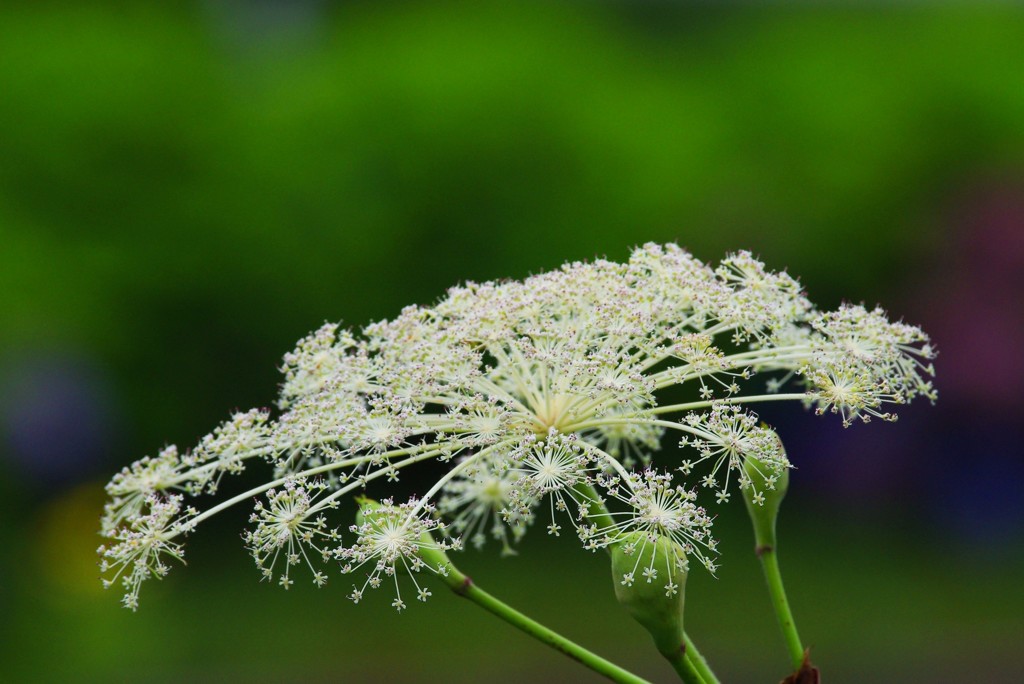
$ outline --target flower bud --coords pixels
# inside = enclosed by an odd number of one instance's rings
[[[650,535],[644,532],[633,532],[611,547],[612,565],[615,593],[618,600],[652,636],[659,651],[669,659],[676,658],[684,647],[683,616],[684,604],[684,589],[687,571],[687,560],[683,548],[668,537]]]
[[[744,502],[754,527],[755,537],[759,555],[765,547],[774,547],[776,522],[781,503],[788,489],[789,477],[788,467],[778,470],[756,458],[748,456],[743,463],[745,476],[742,487]]]

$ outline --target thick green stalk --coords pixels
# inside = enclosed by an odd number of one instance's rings
[[[628,684],[650,684],[650,683],[582,647],[507,605],[474,584],[471,579],[456,569],[451,567],[445,580],[455,593],[475,603],[489,612],[545,644],[561,652],[597,673],[602,675],[613,681]]]

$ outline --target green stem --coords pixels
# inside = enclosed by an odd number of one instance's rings
[[[785,639],[794,670],[799,670],[803,663],[804,657],[804,651],[785,592],[779,567],[776,550],[774,544],[769,545],[759,544],[757,551],[765,576],[772,603]]]
[[[709,666],[706,660],[699,651],[689,635],[684,632],[684,641],[686,648],[686,658],[692,661],[694,667],[703,679],[706,684],[721,684]]]
[[[583,482],[574,485],[573,489],[583,497],[586,503],[587,509],[587,519],[597,524],[599,528],[611,527],[614,522],[596,489],[591,484]]]
[[[755,552],[759,559],[764,573],[771,602],[785,640],[794,671],[799,671],[804,662],[804,651],[785,592],[777,558],[777,546],[776,525],[780,506],[789,486],[789,471],[783,470],[775,481],[770,484],[763,473],[768,472],[764,464],[755,459],[747,458],[742,466],[749,481],[743,492],[743,499],[753,525],[755,540]],[[755,491],[760,501],[755,504]]]
[[[681,652],[676,657],[668,659],[670,663],[677,673],[684,684],[706,684],[706,681],[699,671],[691,658]]]
[[[650,684],[650,683],[586,649],[512,608],[475,585],[471,579],[456,569],[451,567],[445,580],[455,593],[473,602],[494,615],[545,644],[566,655],[592,670],[615,682],[630,684]],[[700,684],[700,680],[694,680],[696,684]]]

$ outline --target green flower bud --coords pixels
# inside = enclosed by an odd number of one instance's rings
[[[776,521],[782,501],[788,489],[789,479],[789,468],[775,468],[756,458],[749,456],[743,460],[744,477],[742,483],[743,500],[753,524],[759,556],[765,548],[774,547],[776,536]],[[779,448],[783,449],[780,441]]]
[[[688,566],[685,553],[679,544],[666,537],[653,537],[643,532],[635,532],[625,536],[622,540],[611,546],[612,565],[615,593],[618,600],[652,636],[659,651],[668,659],[677,658],[684,648],[683,616],[684,604],[684,589]]]

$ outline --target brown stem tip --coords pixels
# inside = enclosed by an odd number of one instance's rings
[[[811,664],[809,657],[809,650],[805,650],[803,662],[800,668],[792,674],[780,682],[780,684],[820,684],[820,673],[818,669]]]

